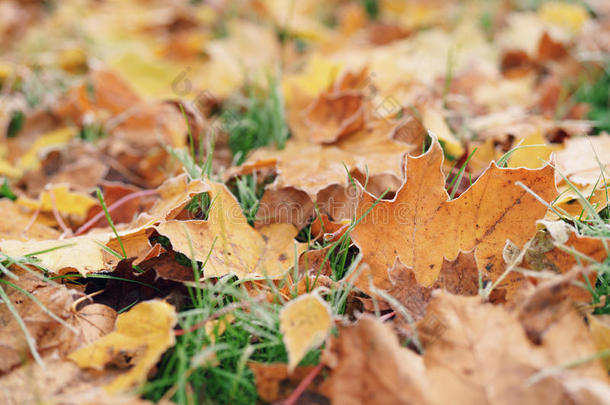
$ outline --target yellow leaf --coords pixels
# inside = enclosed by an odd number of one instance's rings
[[[428,108],[424,110],[422,119],[424,127],[437,136],[439,140],[443,142],[443,149],[452,156],[458,158],[464,154],[464,148],[460,142],[451,131],[441,113],[437,110]]]
[[[99,204],[97,200],[89,195],[81,192],[70,191],[66,185],[58,185],[42,192],[38,200],[34,200],[27,197],[18,197],[17,204],[28,208],[34,210],[40,209],[44,212],[53,212],[53,199],[56,208],[59,213],[68,215],[72,214],[80,217],[84,217],[92,206]],[[51,193],[54,194],[52,198]]]
[[[544,166],[552,151],[560,149],[560,147],[548,145],[540,130],[539,130],[526,137],[520,142],[520,146],[525,146],[527,147],[515,151],[511,156],[508,163],[508,167],[513,168],[523,167],[533,169],[540,168]],[[541,146],[531,147],[531,145],[543,145]]]
[[[149,371],[156,364],[163,353],[175,343],[175,337],[172,329],[176,323],[176,314],[173,306],[163,301],[157,300],[140,302],[129,311],[118,316],[115,331],[101,338],[90,345],[76,351],[69,355],[69,358],[82,368],[90,368],[101,370],[107,365],[114,364],[123,357],[127,355],[134,364],[128,371],[115,379],[105,387],[110,392],[121,392],[140,385],[145,382]]]
[[[73,137],[76,135],[77,131],[75,127],[66,127],[64,128],[52,131],[38,137],[30,148],[21,158],[17,163],[17,167],[23,171],[32,170],[37,170],[40,166],[39,156],[44,150],[62,145],[68,142]]]
[[[38,252],[44,252],[33,256],[39,260],[39,265],[54,274],[58,274],[65,269],[73,269],[84,275],[104,269],[106,265],[103,254],[103,249],[100,244],[107,242],[109,236],[100,235],[98,241],[89,236],[81,236],[59,240],[52,240],[30,241],[24,242],[16,240],[8,240],[0,241],[0,251],[12,257],[17,257]]]
[[[236,319],[233,314],[228,314],[221,319],[218,319],[209,321],[204,324],[204,329],[206,334],[209,338],[213,345],[217,339],[215,338],[222,336],[226,330],[228,325],[233,323]]]
[[[170,85],[175,78],[179,76],[183,69],[179,65],[151,56],[142,55],[138,53],[125,53],[111,63],[111,67],[116,71],[140,94],[156,98],[171,98],[176,96],[173,91]]]
[[[324,58],[318,54],[313,54],[304,71],[299,74],[285,77],[282,84],[286,103],[290,104],[295,97],[301,97],[305,95],[311,98],[316,96],[327,88],[335,79],[338,74],[342,69],[342,65]]]
[[[317,293],[313,293],[305,294],[287,304],[280,312],[280,329],[283,334],[283,338],[289,358],[289,370],[292,371],[307,353],[311,349],[320,345],[326,337],[332,324],[332,318],[330,309],[327,303],[320,298]]]
[[[538,14],[541,19],[549,23],[557,25],[568,29],[574,33],[578,32],[586,21],[588,20],[588,12],[582,5],[574,3],[560,2],[544,2],[538,11]]]
[[[157,231],[170,239],[173,249],[190,257],[193,249],[196,261],[206,262],[204,270],[205,277],[219,277],[229,274],[235,274],[240,278],[265,275],[272,278],[281,277],[295,262],[295,255],[300,254],[305,245],[294,241],[298,230],[291,224],[271,224],[256,230],[249,225],[237,201],[223,183],[210,183],[209,199],[212,203],[207,221],[196,220],[188,221],[180,221],[174,220],[163,222],[156,227]]]

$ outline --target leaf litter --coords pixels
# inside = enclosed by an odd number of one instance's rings
[[[48,403],[388,404],[493,403],[607,404],[609,388],[610,208],[608,204],[608,95],[610,11],[603,1],[497,3],[375,0],[356,2],[291,1],[153,2],[126,1],[22,2],[9,0],[0,5],[0,213],[0,402],[9,404]]]

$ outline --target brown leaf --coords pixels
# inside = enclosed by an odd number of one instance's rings
[[[412,139],[413,144],[407,144],[397,140],[408,138],[406,126],[410,125],[408,121],[395,123],[382,120],[370,123],[365,129],[345,137],[334,145],[312,145],[296,141],[288,142],[284,150],[258,149],[236,173],[245,174],[257,169],[274,167],[277,174],[275,181],[266,187],[260,206],[258,217],[260,223],[291,223],[301,229],[314,215],[313,203],[316,203],[319,211],[335,221],[352,218],[357,196],[348,175],[364,180],[368,176],[368,190],[377,195],[389,189],[394,191],[399,187],[402,177],[401,166],[404,153],[416,150],[420,140]]]
[[[527,338],[517,318],[500,307],[484,303],[477,297],[461,297],[439,292],[431,302],[425,319],[443,325],[436,339],[426,345],[425,362],[431,385],[439,388],[434,390],[435,402],[440,403],[455,402],[458,397],[460,403],[478,404],[491,403],[504,404],[521,403],[530,404],[542,403],[562,403],[572,397],[565,383],[574,377],[574,372],[568,369],[558,371],[559,377],[544,377],[549,368],[591,355],[594,350],[582,319],[573,311],[558,320],[543,339],[541,347],[534,346]],[[591,378],[608,382],[599,361],[592,361],[579,366],[578,375],[586,375]],[[543,376],[537,381],[531,378],[537,375]]]
[[[502,251],[507,239],[518,245],[523,245],[535,231],[536,220],[541,219],[547,208],[515,183],[520,181],[546,200],[551,200],[556,193],[553,178],[553,169],[549,166],[538,170],[518,169],[503,169],[492,164],[471,187],[458,198],[450,201],[444,186],[445,180],[441,170],[443,156],[441,146],[434,140],[429,151],[418,157],[408,157],[405,182],[392,201],[380,201],[365,191],[358,208],[357,218],[370,211],[352,232],[353,241],[360,249],[371,269],[362,273],[355,284],[365,291],[369,290],[369,276],[377,288],[387,288],[391,285],[386,271],[393,266],[396,258],[413,270],[416,279],[422,286],[432,286],[437,279],[444,259],[454,261],[460,251],[468,251],[473,249],[478,268],[491,280],[497,279],[504,270]],[[504,283],[508,295],[514,292],[520,277],[512,272]]]
[[[59,237],[60,233],[54,229],[38,222],[30,223],[33,218],[34,212],[23,207],[8,199],[0,199],[0,210],[6,218],[10,218],[11,220],[0,221],[0,239],[27,241],[28,240],[36,240],[51,239]]]
[[[346,91],[338,93],[332,93],[322,92],[305,111],[306,119],[306,123],[310,128],[310,138],[313,143],[334,143],[339,139],[362,128],[365,122],[364,98],[363,95],[355,92]]]
[[[323,355],[322,362],[331,369],[330,379],[325,384],[332,403],[340,405],[345,404],[428,404],[429,394],[429,387],[422,358],[409,350],[401,347],[389,326],[369,317],[363,317],[354,326],[343,326],[339,328],[338,337],[333,340],[328,349]]]
[[[479,276],[473,252],[460,252],[455,261],[451,262],[444,259],[438,278],[432,286],[426,287],[417,282],[414,272],[403,264],[397,259],[395,264],[389,272],[389,276],[392,286],[387,292],[396,299],[410,314],[414,320],[421,320],[424,316],[426,307],[431,297],[433,289],[442,289],[456,295],[473,296],[477,295],[479,291]]]
[[[282,363],[266,364],[250,361],[248,366],[254,374],[259,397],[264,401],[270,403],[287,398],[296,388],[300,381],[310,373],[314,366],[298,367],[289,374],[287,365]],[[322,381],[322,377],[318,376],[307,389],[301,398],[302,400],[310,396],[320,396],[320,394],[316,394]]]
[[[150,405],[149,401],[144,400],[133,394],[110,395],[101,387],[115,376],[116,372],[109,372],[100,375],[81,370],[78,366],[69,361],[54,359],[47,361],[44,368],[36,364],[26,365],[5,376],[0,377],[0,403],[8,405],[38,405],[42,403],[70,405]],[[166,401],[162,401],[162,405],[169,405]]]
[[[114,325],[116,312],[105,305],[95,304],[87,306],[78,311],[73,311],[72,306],[74,302],[73,291],[68,290],[65,286],[51,284],[22,270],[18,270],[14,272],[19,278],[14,284],[32,295],[34,299],[9,285],[2,285],[23,321],[34,341],[38,352],[42,357],[55,353],[63,355],[83,345],[91,342],[111,331]],[[17,321],[6,305],[1,305],[0,310],[0,343],[0,374],[4,373],[30,359],[31,355],[25,336]],[[68,329],[67,325],[71,325],[73,329]],[[50,311],[54,316],[49,315]]]

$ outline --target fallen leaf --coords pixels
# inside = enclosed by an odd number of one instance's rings
[[[234,274],[241,278],[255,276],[281,277],[295,262],[295,258],[305,247],[293,240],[298,231],[290,224],[272,224],[255,230],[247,222],[236,199],[223,184],[209,182],[209,197],[212,202],[207,221],[199,220],[182,221],[174,220],[162,222],[154,228],[159,232],[170,239],[173,249],[190,257],[194,253],[193,259],[205,263],[204,270],[205,277],[219,277],[229,274]]]
[[[69,271],[77,271],[83,275],[94,272],[98,272],[111,264],[112,260],[106,261],[104,255],[103,244],[109,240],[109,235],[100,235],[95,237],[87,236],[80,236],[58,240],[47,240],[23,242],[18,240],[8,240],[0,241],[0,250],[8,256],[17,257],[28,255],[32,255],[32,259],[37,260],[40,266],[54,274],[62,274]]]
[[[432,286],[428,287],[422,285],[417,282],[414,272],[403,264],[398,259],[394,265],[389,271],[389,279],[393,285],[386,292],[396,299],[409,313],[415,321],[422,319],[425,314],[425,310],[434,290],[439,288],[456,295],[475,296],[479,294],[479,274],[473,252],[460,252],[455,261],[451,262],[444,259],[437,279]],[[394,310],[400,312],[399,308],[393,307]],[[487,280],[483,279],[483,283]]]
[[[159,198],[150,209],[148,212],[142,213],[131,223],[131,229],[150,226],[162,221],[176,218],[195,195],[209,191],[208,184],[200,180],[189,181],[187,174],[183,174],[178,176],[170,178],[158,187]]]
[[[62,356],[104,335],[113,329],[116,312],[107,306],[98,304],[88,305],[77,311],[72,308],[77,296],[75,292],[62,285],[52,284],[32,274],[18,268],[14,273],[20,279],[7,281],[2,286],[31,336],[38,353],[45,360],[53,355]],[[1,305],[0,310],[0,323],[2,327],[0,334],[0,375],[30,360],[32,356],[24,332],[6,305]]]
[[[510,404],[516,402],[528,404],[538,403],[542,400],[549,403],[561,403],[571,397],[570,391],[562,384],[576,374],[576,370],[564,369],[556,371],[561,375],[551,377],[540,374],[553,367],[590,355],[594,349],[583,322],[574,311],[559,319],[543,339],[541,346],[536,346],[529,341],[517,319],[503,308],[482,302],[478,297],[461,297],[438,292],[429,306],[426,318],[444,326],[429,343],[424,342],[426,349],[424,357],[431,386],[438,388],[433,391],[436,403],[454,402],[458,397],[460,402],[473,404],[486,403]],[[592,379],[607,382],[607,377],[598,360],[579,365],[577,376],[586,375]],[[538,381],[530,379],[536,375],[542,375]]]
[[[288,371],[292,372],[299,363],[308,352],[308,351],[321,345],[328,334],[332,323],[332,317],[330,309],[327,303],[319,297],[318,293],[312,292],[313,293],[304,294],[286,304],[280,312],[280,330],[283,335],[283,340],[287,350],[289,359],[288,366]]]
[[[307,109],[305,112],[306,122],[310,128],[310,138],[313,143],[333,143],[345,136],[362,128],[365,122],[365,112],[363,95],[353,92],[345,92],[336,93],[321,93]]]
[[[557,171],[562,174],[571,182],[577,185],[589,185],[594,184],[600,180],[600,167],[605,167],[606,171],[610,169],[610,134],[603,133],[598,136],[580,137],[568,139],[563,150],[556,152]],[[562,180],[558,175],[558,183]]]
[[[437,141],[433,141],[429,151],[418,157],[408,157],[405,182],[392,201],[377,201],[374,196],[365,191],[359,204],[357,218],[370,211],[360,223],[356,225],[351,234],[354,243],[359,247],[371,270],[362,273],[356,281],[356,285],[365,291],[369,291],[369,275],[377,288],[390,288],[387,269],[391,268],[397,258],[414,272],[416,280],[423,286],[432,286],[437,279],[444,259],[454,261],[460,251],[468,251],[473,249],[478,268],[487,277],[495,281],[504,271],[502,251],[507,239],[518,245],[522,245],[534,234],[536,221],[544,216],[547,208],[515,183],[520,181],[546,200],[551,200],[555,194],[552,167],[535,170],[521,169],[502,169],[493,164],[482,174],[476,182],[457,199],[451,201],[444,187],[445,179],[440,169],[443,158],[442,150]],[[507,289],[508,296],[514,291],[519,277],[512,272],[502,285]]]
[[[40,209],[41,211],[49,213],[53,212],[54,206],[60,214],[73,215],[83,220],[89,209],[98,204],[98,200],[85,193],[80,192],[70,191],[68,185],[55,185],[49,189],[42,192],[39,197],[38,201],[25,197],[19,197],[16,203],[32,210]]]
[[[148,372],[157,362],[166,349],[172,346],[175,340],[173,329],[176,323],[176,315],[173,306],[157,299],[138,303],[127,312],[120,314],[117,319],[115,331],[97,340],[91,345],[78,350],[70,354],[68,358],[73,361],[80,367],[102,370],[107,366],[130,367],[129,371],[123,373],[106,386],[107,392],[124,392],[145,382]]]
[[[150,405],[151,402],[141,399],[134,394],[109,394],[103,389],[103,385],[113,378],[116,373],[108,372],[102,375],[91,373],[81,369],[72,362],[63,360],[55,359],[48,361],[44,368],[34,363],[26,365],[5,376],[0,377],[0,402],[7,405],[38,405],[42,403],[70,405]],[[161,401],[160,404],[169,405],[166,401]]]
[[[322,358],[322,362],[331,369],[329,381],[325,382],[332,404],[369,404],[373,405],[398,404],[428,404],[430,388],[422,358],[410,350],[401,347],[390,327],[370,317],[362,317],[355,325],[339,327],[338,337],[334,338]]]
[[[294,390],[301,380],[302,380],[310,373],[314,366],[298,367],[290,373],[287,365],[282,363],[267,364],[250,361],[248,366],[254,374],[258,394],[261,399],[266,402],[271,403],[287,398]],[[301,399],[304,400],[308,395],[315,395],[321,382],[321,377],[318,377],[307,389]]]

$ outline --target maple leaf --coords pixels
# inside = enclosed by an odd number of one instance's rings
[[[241,278],[248,276],[261,276],[278,277],[284,274],[295,262],[295,257],[304,249],[304,245],[293,241],[298,231],[290,224],[272,224],[256,230],[249,225],[237,201],[224,184],[209,182],[209,195],[212,202],[207,221],[199,220],[182,221],[174,220],[162,222],[154,228],[161,234],[169,238],[175,251],[191,256],[194,252],[193,259],[205,263],[204,270],[205,277],[218,277],[228,274],[234,274]]]
[[[260,149],[254,152],[244,164],[232,174],[240,173],[245,174],[265,168],[273,168],[277,174],[274,182],[266,187],[260,205],[258,217],[261,223],[292,223],[299,228],[303,227],[314,214],[314,202],[320,212],[329,215],[335,220],[352,219],[356,199],[348,174],[364,181],[368,177],[368,189],[372,192],[380,194],[388,189],[395,190],[400,184],[401,174],[401,164],[404,153],[416,150],[426,133],[407,134],[410,125],[408,120],[397,122],[379,120],[370,123],[366,128],[343,138],[333,145],[313,145],[299,141],[288,141],[284,150]]]
[[[437,279],[444,259],[454,261],[460,251],[468,251],[473,249],[478,268],[487,277],[496,280],[504,270],[502,251],[507,239],[518,245],[522,245],[534,234],[537,220],[544,216],[547,208],[515,183],[522,182],[545,200],[552,200],[556,193],[552,167],[535,170],[521,169],[503,169],[492,164],[467,191],[455,200],[449,200],[449,196],[444,187],[445,179],[441,170],[443,155],[438,141],[433,140],[430,150],[418,157],[409,156],[406,165],[406,179],[392,201],[379,201],[372,195],[363,190],[356,217],[367,215],[354,228],[351,235],[355,244],[359,247],[371,270],[362,272],[355,284],[365,291],[369,291],[369,275],[377,288],[386,288],[390,286],[387,272],[397,258],[414,272],[416,280],[423,286],[432,286]],[[510,274],[507,283],[514,283],[518,277]],[[508,292],[513,291],[516,285],[506,285]]]
[[[157,299],[136,304],[132,309],[118,316],[115,331],[99,339],[90,345],[71,353],[68,357],[82,368],[91,368],[101,370],[107,365],[112,364],[119,365],[123,362],[134,363],[130,370],[114,379],[106,388],[110,392],[122,392],[145,382],[148,372],[157,362],[165,350],[173,345],[175,340],[173,328],[176,323],[176,315],[173,306]],[[126,355],[131,359],[122,359]]]

